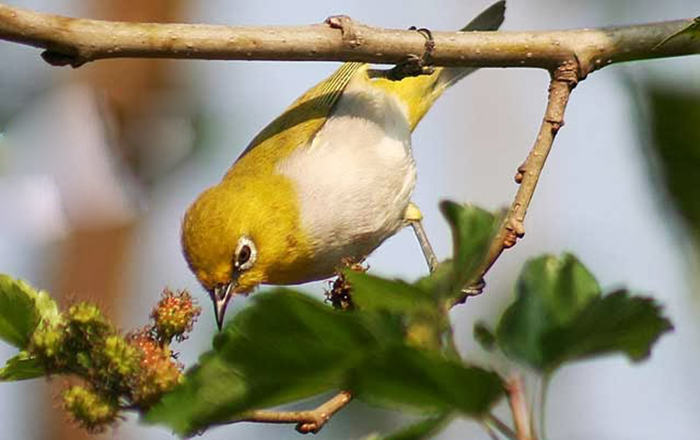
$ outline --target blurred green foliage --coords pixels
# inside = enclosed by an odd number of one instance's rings
[[[700,246],[700,184],[697,179],[700,172],[700,93],[679,87],[649,83],[634,89],[645,97],[648,104],[648,126],[651,132],[651,158],[658,167],[662,181],[660,186],[666,189],[673,206],[681,215],[696,244]]]

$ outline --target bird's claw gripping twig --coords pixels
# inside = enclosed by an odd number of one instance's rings
[[[425,39],[425,50],[421,56],[413,54],[408,55],[405,59],[397,63],[395,67],[390,70],[390,77],[395,80],[400,80],[407,77],[432,74],[435,70],[432,64],[432,56],[435,46],[435,42],[431,31],[426,28],[418,28],[411,26],[408,30],[414,30],[421,34]]]

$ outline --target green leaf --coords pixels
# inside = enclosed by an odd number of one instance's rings
[[[537,369],[546,369],[547,347],[542,344],[542,338],[547,332],[570,323],[589,302],[600,295],[600,288],[596,280],[590,273],[573,255],[566,254],[561,258],[545,256],[529,261],[525,266],[516,284],[516,301],[504,312],[497,329],[497,338],[500,346],[507,355],[524,362]]]
[[[374,276],[364,273],[347,270],[344,274],[352,287],[352,296],[354,304],[364,311],[384,311],[397,314],[438,314],[438,305],[434,297],[420,288],[400,280],[391,280]]]
[[[488,328],[485,323],[481,322],[477,322],[474,326],[473,332],[474,336],[477,341],[485,350],[490,351],[493,349],[497,341],[495,336],[491,329]]]
[[[450,301],[463,296],[462,290],[468,283],[477,281],[478,275],[489,249],[490,244],[497,233],[501,223],[501,218],[473,205],[463,205],[448,201],[443,201],[440,206],[452,230],[453,244],[453,258],[449,261],[441,264],[434,273],[418,281],[416,285],[425,290],[433,292],[437,297]]]
[[[402,340],[401,327],[376,315],[368,316],[337,311],[320,302],[292,290],[280,289],[272,292],[258,294],[252,298],[252,304],[239,313],[214,340],[214,349],[203,356],[198,367],[188,372],[184,384],[170,393],[146,415],[146,422],[166,424],[181,434],[188,434],[251,409],[280,405],[342,387],[348,370],[359,365],[368,354],[381,349],[382,344]]]
[[[641,361],[650,356],[651,348],[661,335],[673,329],[671,322],[662,315],[660,306],[651,298],[631,297],[627,291],[618,291],[593,301],[565,328],[545,334],[542,342],[547,348],[548,359],[546,363],[553,366],[568,362],[614,353],[626,354],[632,361]]]
[[[449,324],[446,310],[439,306],[437,298],[419,287],[400,280],[391,280],[373,276],[363,273],[348,271],[344,274],[352,287],[352,295],[353,301],[360,311],[372,313],[377,312],[389,314],[404,325],[408,339],[415,345],[426,348],[437,349],[442,345],[442,333],[449,328]]]
[[[438,416],[426,419],[416,422],[393,433],[384,436],[378,435],[374,435],[367,438],[366,440],[421,440],[428,439],[437,434],[445,428],[451,419],[450,414],[443,414]]]
[[[619,353],[627,355],[632,361],[640,361],[649,356],[652,346],[662,334],[673,329],[670,321],[662,316],[661,309],[652,299],[630,296],[625,290],[602,296],[597,282],[584,266],[573,256],[566,254],[560,259],[549,256],[540,257],[527,263],[517,283],[517,299],[502,315],[496,334],[497,342],[507,356],[523,362],[543,373],[550,374],[564,363],[607,354]]]
[[[22,281],[14,279],[6,275],[0,274],[0,339],[5,341],[20,349],[25,349],[29,343],[31,336],[39,321],[40,316],[35,305],[35,299],[39,294],[26,283]]]
[[[431,351],[424,351],[409,347],[392,347],[376,354],[366,360],[361,368],[354,370],[348,386],[359,398],[378,405],[418,411],[422,414],[440,414],[454,410],[471,417],[482,417],[503,394],[504,389],[500,377],[495,373],[475,367],[470,367]]]
[[[43,376],[45,375],[45,370],[38,360],[30,356],[28,353],[24,351],[7,361],[5,366],[0,369],[0,381],[15,381],[31,379]]]

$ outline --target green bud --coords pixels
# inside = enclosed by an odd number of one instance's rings
[[[95,433],[104,431],[107,426],[115,422],[118,416],[119,409],[117,403],[81,386],[73,386],[64,391],[63,396],[63,406],[77,424],[91,432]]]
[[[136,349],[119,336],[114,335],[109,337],[105,340],[104,355],[108,362],[108,369],[122,376],[127,376],[133,374],[138,367],[138,353]]]
[[[32,335],[30,345],[32,353],[42,358],[55,358],[61,350],[63,342],[63,338],[64,334],[62,330],[59,326],[44,325],[39,326]]]
[[[70,345],[70,350],[76,352],[84,350],[90,351],[92,347],[101,346],[107,336],[115,334],[116,332],[112,325],[106,319],[99,308],[91,303],[81,302],[70,307],[67,314],[67,331],[69,335],[68,345]]]
[[[70,307],[68,314],[68,318],[71,323],[83,326],[97,325],[98,326],[108,326],[108,323],[101,311],[96,305],[85,302],[80,302]]]

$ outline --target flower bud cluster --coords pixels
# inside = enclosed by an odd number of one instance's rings
[[[91,432],[101,432],[119,419],[120,404],[129,407],[146,408],[157,402],[163,394],[181,382],[183,366],[176,359],[169,346],[172,340],[184,340],[200,313],[200,309],[186,291],[174,293],[166,288],[160,301],[151,314],[152,324],[124,338],[95,305],[85,302],[78,302],[51,322],[40,322],[32,335],[28,349],[29,355],[39,360],[48,375],[71,374],[79,377],[85,384],[68,387],[63,394],[63,407],[77,424]]]

